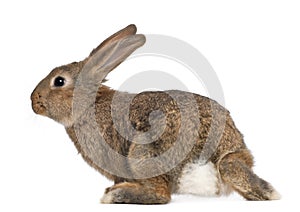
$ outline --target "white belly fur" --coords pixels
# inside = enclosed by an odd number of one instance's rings
[[[184,166],[181,178],[179,180],[179,186],[178,193],[183,194],[190,194],[204,196],[215,196],[219,194],[220,194],[221,185],[215,165],[211,162],[208,163],[204,165],[197,162],[195,163],[191,163],[187,164]]]

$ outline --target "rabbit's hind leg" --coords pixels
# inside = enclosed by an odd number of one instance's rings
[[[109,188],[107,188],[105,193],[101,200],[102,203],[111,204],[115,203],[136,204],[165,204],[170,201],[171,197],[167,184],[165,183],[163,179],[158,179],[161,177],[158,177],[145,180],[133,182],[123,182],[115,185]]]
[[[247,155],[249,154],[250,158],[252,158],[249,152],[245,151],[240,151],[242,152],[232,153],[224,157],[219,163],[219,170],[221,177],[225,184],[230,186],[247,200],[275,200],[280,199],[280,195],[277,192],[269,183],[264,180],[260,178],[253,172],[251,168],[252,164],[247,163]]]

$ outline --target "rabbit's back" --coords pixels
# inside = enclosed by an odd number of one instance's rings
[[[149,146],[156,146],[158,155],[172,146],[176,142],[181,134],[192,135],[197,132],[197,136],[183,138],[182,142],[186,142],[191,139],[196,138],[193,142],[194,146],[189,157],[196,160],[201,155],[202,159],[212,160],[215,164],[219,157],[228,152],[234,151],[245,148],[242,135],[236,127],[228,111],[222,106],[215,101],[200,95],[178,90],[167,91],[143,92],[130,97],[132,100],[129,108],[129,119],[132,126],[137,132],[146,132],[151,131],[149,140],[145,142],[141,141],[144,147],[146,142]],[[128,115],[125,111],[119,110],[122,114],[120,117]],[[157,131],[162,134],[157,135]],[[153,128],[156,130],[151,130]]]

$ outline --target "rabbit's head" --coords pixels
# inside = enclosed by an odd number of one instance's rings
[[[79,98],[89,100],[89,89],[99,88],[107,75],[107,74],[122,62],[134,51],[145,43],[145,35],[136,34],[136,29],[135,25],[130,25],[112,35],[102,42],[98,47],[93,50],[87,58],[82,61],[73,63],[55,68],[52,72],[39,83],[31,95],[32,107],[35,113],[46,116],[67,126],[71,126],[75,121],[78,114],[74,114],[73,106],[74,96],[74,91],[76,87],[81,86],[82,90],[85,90],[84,95]]]

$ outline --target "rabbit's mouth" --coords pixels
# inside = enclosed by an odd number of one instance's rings
[[[37,114],[42,115],[46,115],[46,108],[41,102],[37,102],[32,104],[33,111]]]

